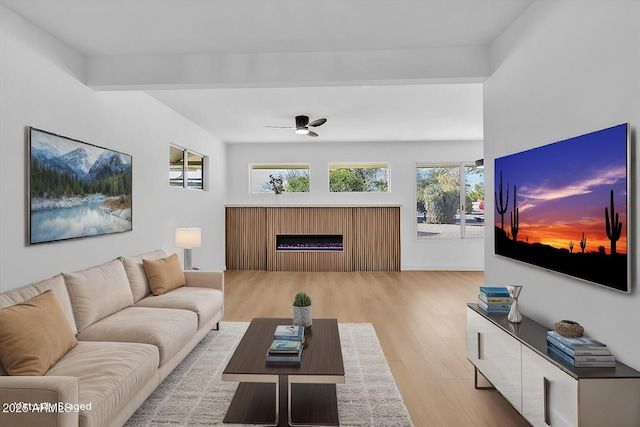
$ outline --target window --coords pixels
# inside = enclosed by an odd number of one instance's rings
[[[250,167],[251,178],[250,176],[251,193],[275,193],[272,183],[272,177],[278,180],[282,180],[282,186],[285,192],[310,192],[310,173],[308,164],[251,164]]]
[[[329,165],[329,192],[389,192],[389,185],[388,164],[341,164],[335,163]]]
[[[417,231],[417,237],[422,238],[436,237],[443,238],[459,238],[484,237],[484,170],[471,164],[428,165],[420,164],[416,166],[417,204],[416,209]]]
[[[169,166],[169,182],[171,187],[177,187],[204,190],[205,156],[196,153],[186,149],[171,145],[170,147]]]
[[[202,156],[188,151],[186,152],[187,162],[187,179],[188,177],[187,187],[193,189],[203,189],[203,174],[204,156]]]
[[[184,155],[184,150],[170,145],[169,173],[170,186],[175,187],[183,187],[184,185],[183,175]]]

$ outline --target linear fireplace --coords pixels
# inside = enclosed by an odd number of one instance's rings
[[[276,236],[276,250],[285,250],[289,251],[293,250],[334,251],[343,251],[343,235],[313,234],[280,234]]]

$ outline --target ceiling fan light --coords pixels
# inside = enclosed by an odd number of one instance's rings
[[[306,128],[297,128],[295,131],[295,133],[301,135],[305,135],[309,133],[309,130]]]

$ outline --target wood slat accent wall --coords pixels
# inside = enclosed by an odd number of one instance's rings
[[[352,209],[347,207],[283,207],[267,209],[267,270],[274,271],[352,271],[352,247],[353,243],[352,218]],[[343,234],[343,251],[276,251],[276,234]]]
[[[226,232],[226,249],[225,256],[226,268],[230,270],[266,270],[267,265],[266,260],[266,238],[267,234],[266,227],[266,207],[227,207],[225,212]]]
[[[400,207],[226,207],[226,267],[230,270],[312,271],[400,271]],[[276,251],[276,234],[343,234],[343,251]]]
[[[355,207],[353,211],[354,234],[353,253],[353,271],[400,271],[401,260],[400,253],[400,209],[396,207]]]

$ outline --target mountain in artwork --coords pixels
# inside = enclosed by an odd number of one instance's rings
[[[131,168],[130,162],[125,162],[120,154],[112,151],[104,150],[96,159],[83,147],[77,148],[62,155],[57,148],[51,144],[41,141],[33,141],[31,148],[31,158],[37,161],[41,167],[55,170],[61,173],[65,173],[71,176],[75,176],[78,180],[92,182],[127,171]]]

